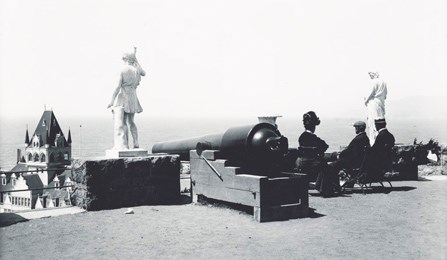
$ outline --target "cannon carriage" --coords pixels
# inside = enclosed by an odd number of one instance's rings
[[[285,159],[288,153],[288,141],[275,126],[268,123],[259,123],[259,124],[235,127],[230,128],[224,133],[174,141],[157,143],[153,146],[152,153],[161,153],[178,154],[182,160],[189,160],[193,201],[201,197],[253,207],[254,218],[260,222],[304,217],[308,215],[308,184],[307,175],[285,171]]]

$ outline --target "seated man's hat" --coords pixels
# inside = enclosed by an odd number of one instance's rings
[[[353,126],[356,127],[366,127],[366,123],[362,121],[358,121],[354,123]]]
[[[386,123],[386,122],[385,118],[381,118],[379,119],[375,119],[375,123]]]

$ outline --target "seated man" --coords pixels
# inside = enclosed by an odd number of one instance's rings
[[[388,131],[386,127],[386,123],[385,119],[375,119],[375,126],[378,134],[373,145],[370,150],[370,152],[367,157],[366,165],[366,171],[368,175],[367,179],[373,181],[380,180],[387,169],[388,170],[392,165],[392,150],[395,144],[395,139],[393,135]]]
[[[316,126],[320,124],[320,120],[313,111],[310,111],[303,115],[303,122],[305,130],[299,138],[298,158],[296,161],[296,168],[300,171],[308,175],[310,181],[316,180],[316,189],[325,197],[329,197],[334,195],[334,193],[340,190],[339,180],[337,175],[333,171],[329,171],[328,165],[323,157],[325,152],[329,146],[326,143],[326,142],[315,135]]]
[[[331,165],[336,173],[338,174],[343,168],[347,174],[350,175],[352,174],[352,170],[360,168],[365,158],[366,151],[370,148],[370,142],[368,137],[365,132],[366,127],[366,123],[362,121],[358,121],[354,123],[354,126],[356,135],[346,148],[338,154],[338,160],[332,163]]]

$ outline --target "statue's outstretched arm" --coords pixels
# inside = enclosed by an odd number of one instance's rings
[[[134,63],[136,67],[139,71],[141,76],[145,76],[146,74],[146,73],[138,62],[137,58]]]
[[[139,70],[141,76],[145,76],[146,74],[147,73],[143,70],[136,57],[137,47],[134,46],[135,61],[134,62],[135,67]]]

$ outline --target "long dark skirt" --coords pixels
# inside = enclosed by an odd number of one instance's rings
[[[324,196],[329,196],[333,195],[335,191],[339,190],[340,187],[338,175],[323,159],[317,158],[307,158],[299,157],[296,161],[296,167],[298,171],[307,174],[310,182],[315,181],[315,185],[317,190]]]

